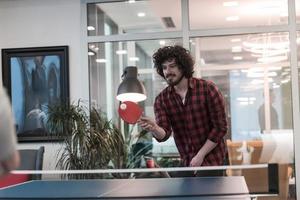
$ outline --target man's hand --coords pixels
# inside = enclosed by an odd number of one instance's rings
[[[148,117],[141,117],[137,122],[142,128],[148,131],[155,131],[158,126],[153,119],[152,119]]]
[[[166,134],[166,133],[163,128],[162,128],[155,122],[156,121],[148,117],[143,116],[145,117],[141,117],[137,122],[144,130],[151,132],[154,137],[158,140],[160,140],[164,138]]]
[[[196,156],[194,156],[190,163],[190,167],[198,167],[202,165],[204,159],[204,155],[201,154],[201,153],[197,153],[199,154],[196,154]]]
[[[211,151],[217,146],[217,144],[208,139],[207,140],[200,150],[198,152],[192,159],[190,163],[191,168],[192,167],[201,166],[206,155]]]

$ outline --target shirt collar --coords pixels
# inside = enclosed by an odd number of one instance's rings
[[[190,78],[189,81],[189,88],[193,89],[195,84],[195,79],[194,78]]]

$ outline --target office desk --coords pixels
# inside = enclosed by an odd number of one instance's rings
[[[178,200],[190,200],[201,199],[199,200],[222,199],[249,200],[250,198],[247,186],[243,177],[200,177],[178,178],[137,179],[116,179],[94,180],[74,180],[52,181],[43,181],[45,180],[32,181],[0,190],[0,199],[83,199],[148,199],[165,200],[169,199]]]

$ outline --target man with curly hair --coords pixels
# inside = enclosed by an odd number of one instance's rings
[[[167,46],[159,49],[154,53],[153,58],[154,63],[157,73],[165,79],[168,85],[156,98],[154,104],[155,120],[148,117],[140,117],[138,123],[142,128],[151,132],[156,139],[160,142],[166,141],[173,132],[174,139],[184,166],[215,166],[224,164],[226,151],[223,137],[224,137],[228,129],[225,108],[224,98],[219,90],[213,82],[197,78],[192,77],[193,73],[194,61],[188,50],[180,46]]]

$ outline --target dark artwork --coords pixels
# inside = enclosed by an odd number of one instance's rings
[[[15,118],[17,135],[19,141],[46,141],[56,139],[48,135],[46,130],[47,110],[48,106],[61,102],[69,98],[68,81],[68,46],[60,46],[58,47],[24,48],[20,49],[2,49],[2,72],[4,85],[7,89],[12,101],[12,106]]]

